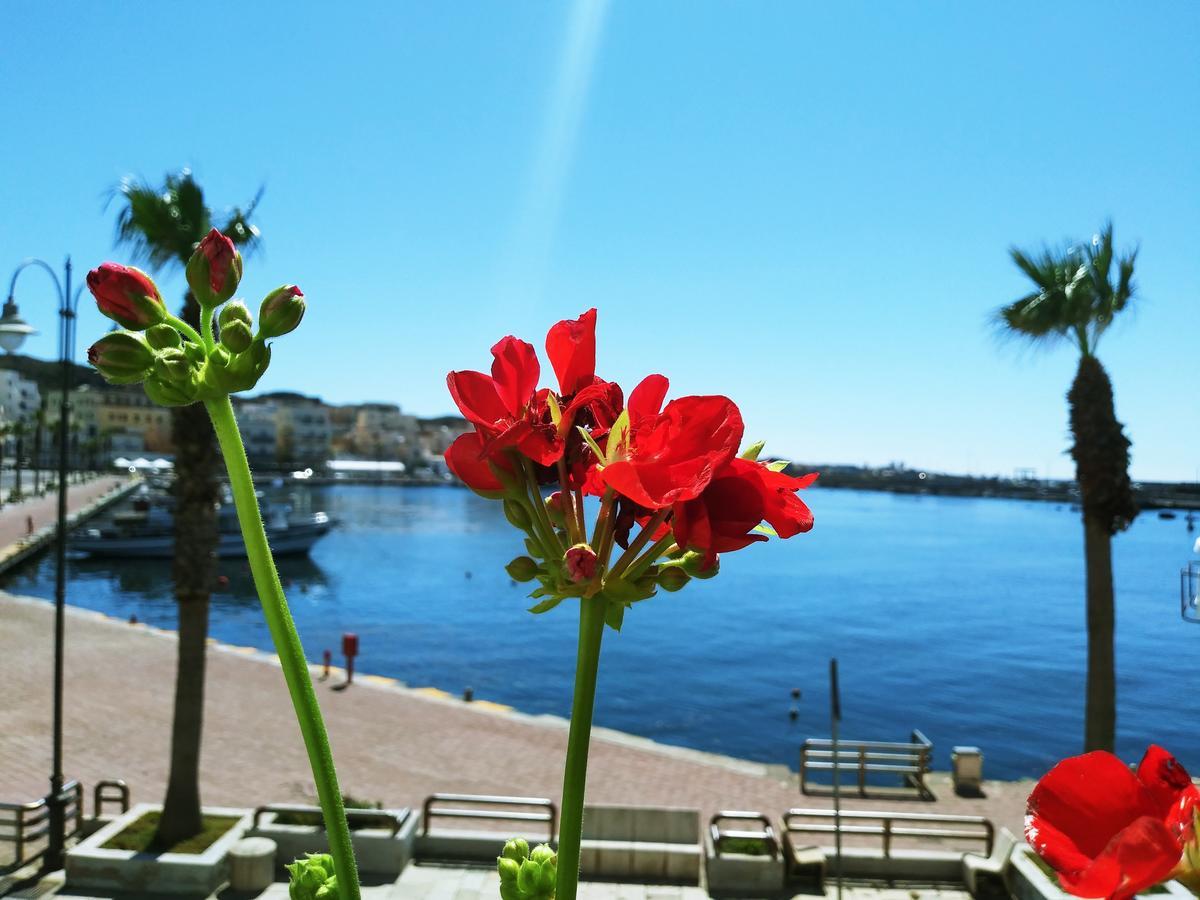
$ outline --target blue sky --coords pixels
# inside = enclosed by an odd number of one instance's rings
[[[249,262],[242,292],[252,304],[281,282],[298,282],[311,300],[303,328],[279,342],[263,389],[298,389],[337,402],[388,399],[419,415],[451,411],[443,377],[450,368],[487,368],[489,345],[508,332],[541,344],[549,324],[594,305],[600,309],[600,373],[630,386],[651,370],[670,376],[674,393],[727,393],[742,406],[750,436],[768,438],[768,450],[803,460],[878,464],[894,460],[941,470],[1010,474],[1016,466],[1068,477],[1066,395],[1077,357],[1070,347],[1032,354],[995,341],[987,312],[1026,289],[1006,249],[1087,236],[1112,216],[1119,244],[1139,243],[1140,305],[1099,346],[1133,442],[1135,478],[1200,478],[1196,356],[1200,335],[1200,5],[1193,3],[848,4],[659,2],[364,4],[347,7],[261,3],[146,4],[6,3],[0,61],[0,278],[28,254],[58,261],[69,251],[82,271],[113,257],[114,206],[105,207],[106,191],[128,173],[152,179],[189,165],[218,209],[266,190],[258,215],[265,251]],[[31,271],[17,285],[23,315],[44,330],[27,348],[48,357],[55,349],[48,281]],[[81,318],[79,355],[105,324],[91,308]],[[159,279],[169,297],[182,295],[181,277]]]

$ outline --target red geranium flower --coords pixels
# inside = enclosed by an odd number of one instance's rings
[[[743,422],[737,406],[724,396],[692,396],[675,399],[658,412],[667,385],[666,378],[654,374],[639,384],[630,397],[630,425],[626,457],[604,467],[601,476],[607,485],[647,509],[658,509],[699,496],[718,469],[735,456],[743,433]]]
[[[115,263],[107,262],[89,272],[86,279],[87,286],[96,299],[99,311],[128,330],[143,330],[163,321],[166,314],[161,295],[151,278],[141,270]]]
[[[504,487],[492,470],[488,460],[484,453],[484,441],[480,432],[472,431],[458,436],[445,452],[444,457],[450,471],[469,487],[478,492],[502,492]]]
[[[796,492],[812,484],[818,478],[815,472],[797,478],[773,471],[760,462],[736,458],[731,460],[716,473],[706,489],[695,499],[674,504],[672,523],[676,541],[681,548],[705,552],[705,568],[711,567],[718,553],[740,549],[754,542],[767,540],[766,535],[752,531],[766,520],[782,539],[811,530],[814,518],[807,506],[796,496]]]
[[[1196,841],[1192,815],[1200,802],[1200,792],[1180,764],[1161,747],[1150,746],[1135,773],[1109,752],[1097,751],[1063,760],[1043,777],[1029,797],[1025,830],[1027,840],[1056,871],[1065,890],[1080,896],[1123,900],[1172,876],[1180,866],[1186,844]]]

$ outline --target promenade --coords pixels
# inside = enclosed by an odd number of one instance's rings
[[[58,495],[56,490],[39,497],[27,499],[17,503],[6,502],[0,510],[0,571],[23,556],[29,542],[53,540],[57,522]],[[69,485],[67,496],[69,521],[73,521],[81,513],[119,489],[130,484],[129,476],[102,476],[82,483]]]
[[[567,722],[551,716],[530,716],[480,701],[468,704],[435,691],[409,688],[369,676],[357,678],[351,689],[335,693],[326,682],[317,685],[345,792],[390,806],[418,807],[428,794],[441,791],[559,797]],[[71,608],[66,623],[65,774],[89,787],[102,778],[122,778],[131,786],[134,801],[160,802],[167,774],[176,642],[174,634]],[[201,780],[205,804],[249,807],[272,802],[312,802],[314,792],[306,758],[277,661],[263,653],[211,643],[209,655]],[[722,808],[761,810],[775,817],[791,806],[829,807],[829,798],[800,795],[794,775],[781,768],[667,746],[600,729],[594,739],[589,772],[589,802],[697,807],[705,815]],[[0,593],[0,795],[1,800],[28,800],[45,793],[49,771],[52,605]],[[983,799],[961,798],[953,794],[947,774],[931,779],[937,802],[846,798],[845,808],[983,814],[1019,833],[1030,782],[987,782]]]

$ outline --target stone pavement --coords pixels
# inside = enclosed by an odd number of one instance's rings
[[[394,807],[420,807],[427,794],[443,791],[559,798],[567,722],[555,717],[526,715],[480,701],[472,703],[366,676],[342,693],[317,684],[344,791]],[[90,789],[99,779],[122,778],[130,785],[134,801],[160,802],[166,780],[176,644],[174,634],[71,608],[66,624],[65,773]],[[277,661],[257,651],[212,644],[209,652],[201,779],[205,804],[247,807],[280,802],[311,802],[314,794],[308,763]],[[589,802],[695,807],[706,817],[718,809],[759,809],[775,819],[790,806],[830,807],[829,798],[800,795],[794,774],[777,767],[661,745],[651,741],[600,729],[594,738],[589,771]],[[23,801],[45,794],[49,769],[52,607],[49,603],[0,595],[0,800]],[[1019,833],[1030,782],[987,782],[983,799],[956,797],[944,773],[930,780],[937,802],[846,797],[845,808],[983,814]]]

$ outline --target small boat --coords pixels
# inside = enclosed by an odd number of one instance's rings
[[[165,559],[174,557],[173,498],[160,492],[145,490],[138,493],[130,507],[113,514],[106,520],[73,532],[69,540],[70,550],[95,558],[144,558]],[[316,541],[329,532],[335,523],[325,512],[313,512],[306,515],[294,515],[289,505],[268,502],[260,495],[266,533],[273,553],[278,556],[307,554]],[[234,505],[227,494],[218,511],[218,538],[217,555],[221,558],[243,558],[247,556]]]
[[[1166,520],[1173,520],[1177,517],[1176,513],[1168,510],[1160,510],[1157,515],[1159,519]]]

